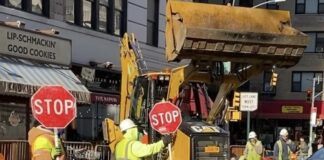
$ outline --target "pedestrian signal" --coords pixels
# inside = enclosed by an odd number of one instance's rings
[[[240,92],[236,92],[235,90],[233,98],[232,105],[234,108],[239,107],[240,107]]]
[[[311,102],[312,95],[312,91],[311,90],[307,90],[306,93],[307,95],[306,100],[307,102]]]
[[[273,72],[271,78],[270,86],[271,85],[272,86],[276,86],[278,77],[278,74]]]

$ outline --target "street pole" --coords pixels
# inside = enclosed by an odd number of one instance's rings
[[[310,116],[310,122],[309,137],[309,148],[308,155],[309,157],[312,153],[312,139],[313,133],[312,114],[314,106],[314,98],[315,92],[314,94],[315,86],[315,80],[317,79],[313,78],[312,85],[312,92],[311,101]]]
[[[247,111],[247,138],[248,140],[248,136],[250,131],[250,111]]]
[[[320,80],[319,76],[318,78],[313,78],[312,89],[311,103],[310,114],[310,121],[309,138],[309,147],[308,156],[312,155],[312,149],[313,133],[313,125],[315,125],[316,125],[316,117],[317,111],[314,113],[313,113],[316,108],[314,106],[315,98],[320,95],[323,91],[322,91],[316,95],[315,94],[315,86],[316,80],[320,81]],[[312,119],[314,119],[314,118],[311,118],[314,116],[315,117],[315,124],[314,123],[313,121],[312,123]],[[316,115],[313,115],[314,114]]]

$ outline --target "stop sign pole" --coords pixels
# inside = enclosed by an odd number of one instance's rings
[[[163,102],[156,103],[151,110],[149,114],[150,123],[153,129],[163,135],[170,134],[176,132],[178,128],[182,122],[182,118],[180,109],[175,105],[170,102],[169,102],[161,101]],[[171,151],[171,144],[169,144],[168,147],[170,155],[170,160],[172,160]]]
[[[54,129],[55,143],[55,147],[59,147],[58,138],[58,128],[64,128],[71,122],[76,118],[76,100],[74,96],[67,90],[63,86],[53,85],[46,85],[38,89],[31,98],[31,107],[34,118],[38,121],[45,127]]]

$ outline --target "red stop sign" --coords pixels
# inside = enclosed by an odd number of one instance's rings
[[[65,128],[76,116],[76,100],[72,94],[62,86],[42,86],[31,98],[31,105],[33,116],[37,120],[43,125],[48,128]]]
[[[162,134],[169,134],[175,132],[178,128],[182,122],[181,112],[179,108],[175,105],[169,102],[161,102],[154,105],[149,114],[150,123],[153,129]]]

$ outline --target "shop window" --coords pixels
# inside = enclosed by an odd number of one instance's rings
[[[298,14],[304,14],[305,12],[305,0],[296,0],[296,4],[295,13]]]
[[[74,17],[75,19],[74,10],[75,7],[74,0],[66,0],[66,7],[65,14],[65,18],[67,22],[74,23]]]
[[[323,14],[324,12],[324,0],[318,0],[318,12],[319,14]]]
[[[77,125],[77,129],[76,131],[77,133],[68,137],[67,136],[68,140],[92,140],[99,141],[103,140],[102,122],[105,118],[109,118],[115,121],[116,122],[118,122],[119,114],[119,105],[115,104],[109,104],[93,103],[89,106],[78,106]]]
[[[321,72],[310,72],[312,71],[307,72],[303,72],[295,71],[296,72],[292,72],[292,87],[291,91],[294,92],[305,92],[310,89],[312,89],[313,78],[318,77],[323,78],[323,73]],[[315,88],[316,92],[318,92],[322,91],[322,88],[323,82],[319,82],[321,83],[316,83]]]
[[[27,109],[26,105],[22,104],[10,103],[0,103],[0,140],[23,140],[27,138],[26,135],[26,107]]]
[[[99,30],[105,32],[107,32],[107,24],[109,5],[108,0],[100,0],[99,3]]]
[[[155,46],[158,46],[158,27],[159,5],[159,1],[157,0],[150,0],[148,1],[147,2],[147,44]]]

